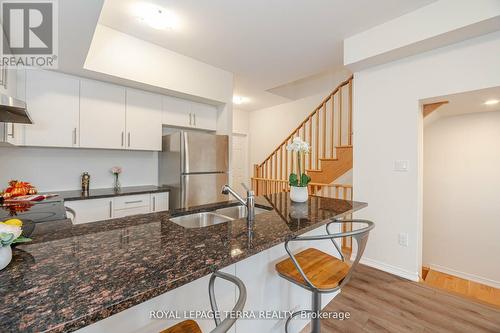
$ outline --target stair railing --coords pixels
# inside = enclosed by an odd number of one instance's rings
[[[253,189],[257,195],[264,195],[288,190],[288,176],[295,168],[296,161],[286,149],[287,145],[291,143],[295,137],[300,137],[311,145],[311,152],[303,158],[302,163],[306,170],[320,169],[320,158],[335,158],[336,147],[347,145],[352,146],[352,110],[353,76],[341,83],[298,125],[286,139],[282,141],[274,151],[260,164],[254,165],[252,183]],[[309,186],[310,193],[317,193],[314,191],[327,184],[317,184]]]

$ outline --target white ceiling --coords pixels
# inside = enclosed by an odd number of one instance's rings
[[[500,111],[500,103],[493,105],[484,105],[486,101],[495,99],[500,101],[500,87],[494,87],[485,89],[438,97],[426,99],[421,102],[425,104],[443,101],[449,101],[448,104],[443,105],[433,112],[437,115],[436,120],[439,118],[455,116],[472,113],[485,112]]]
[[[252,110],[285,102],[290,99],[266,91],[284,84],[326,71],[341,68],[343,63],[342,39],[414,10],[436,0],[270,0],[213,0],[209,1],[191,0],[106,0],[98,22],[120,31],[157,44],[171,50],[235,73],[235,93],[251,98],[248,105],[242,105],[238,108]],[[146,1],[175,12],[181,19],[181,27],[178,31],[156,30],[150,27],[135,17],[133,8],[139,2]]]

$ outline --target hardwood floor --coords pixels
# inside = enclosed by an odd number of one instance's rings
[[[435,287],[454,293],[496,306],[500,309],[500,289],[495,288],[471,281],[447,274],[439,272],[434,270],[430,270],[425,278],[424,284]]]
[[[324,310],[350,312],[351,318],[343,321],[330,319],[322,321],[322,333],[345,332],[393,332],[397,333],[408,332],[451,332],[456,333],[461,332],[472,333],[487,332],[500,333],[500,310],[423,284],[410,281],[395,276],[363,265],[359,265],[351,280],[337,297]],[[308,332],[307,328],[302,332]]]

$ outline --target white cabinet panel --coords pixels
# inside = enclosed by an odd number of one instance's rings
[[[127,148],[135,150],[161,150],[162,132],[162,96],[133,89],[127,89],[126,104],[126,117],[127,139]]]
[[[201,103],[193,102],[173,97],[163,96],[163,111],[162,122],[164,125],[195,128],[215,131],[216,127],[218,110],[216,106]]]
[[[80,146],[87,148],[125,149],[125,129],[126,109],[125,104],[126,88],[91,80],[81,80],[81,90],[80,105],[81,109],[80,120]]]
[[[135,215],[142,214],[146,214],[150,212],[149,208],[149,204],[148,206],[146,206],[131,208],[126,209],[114,210],[114,218],[120,218]]]
[[[194,127],[201,129],[211,130],[215,131],[216,129],[217,115],[218,111],[216,106],[205,104],[193,102],[191,107],[191,111],[193,115],[193,123]]]
[[[150,198],[150,194],[143,194],[139,195],[134,195],[118,196],[114,198],[114,209],[116,210],[123,209],[127,209],[140,207],[144,207],[144,206],[148,207],[148,211],[149,213]]]
[[[64,203],[66,207],[71,208],[75,212],[75,216],[73,220],[73,224],[80,224],[84,223],[100,221],[108,219],[113,218],[113,209],[112,198],[106,198],[102,199],[94,199],[74,201],[68,201]]]
[[[24,124],[6,123],[0,123],[0,138],[6,142],[13,145],[24,145]]]
[[[166,125],[182,127],[191,127],[193,122],[191,111],[191,105],[190,101],[185,100],[173,97],[163,96],[163,101],[162,124]]]
[[[28,111],[33,121],[33,124],[25,126],[25,133],[24,144],[30,146],[69,147],[78,147],[79,109],[79,80],[73,77],[54,72],[34,70],[26,70],[26,86],[25,97]]]
[[[151,208],[151,212],[158,212],[167,211],[169,207],[168,203],[169,201],[169,193],[165,192],[161,193],[155,193],[151,194],[151,202],[150,206]]]

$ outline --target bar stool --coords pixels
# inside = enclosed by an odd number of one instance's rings
[[[321,332],[319,315],[321,311],[321,294],[326,293],[332,293],[340,290],[348,281],[359,261],[365,249],[369,233],[375,226],[373,222],[366,220],[353,219],[355,220],[333,220],[326,225],[326,235],[295,237],[285,242],[285,248],[290,258],[282,261],[276,264],[276,270],[280,276],[295,284],[312,292],[312,310],[300,310],[292,313],[285,323],[285,332],[288,333],[288,325],[293,318],[300,314],[312,313],[311,324],[311,333],[317,333]],[[294,255],[289,248],[289,243],[293,242],[314,241],[327,240],[330,239],[340,255],[340,259],[313,248],[309,248]],[[347,263],[341,249],[334,239],[341,239],[349,236],[353,237],[357,245],[357,251],[355,261],[350,265]],[[331,233],[329,228],[333,225],[341,225],[348,223],[358,223],[364,227],[351,231],[336,233]]]
[[[212,274],[209,283],[209,295],[211,307],[214,313],[218,313],[218,308],[215,297],[214,284],[216,278],[220,278],[228,281],[236,285],[239,291],[239,296],[235,305],[232,311],[235,313],[242,311],[246,301],[247,294],[245,285],[240,279],[232,275],[218,271],[217,271]],[[192,320],[186,320],[160,332],[161,333],[203,333],[196,322]],[[216,327],[209,333],[226,333],[235,323],[237,319],[236,318],[228,317],[221,321],[217,316],[214,316]]]

